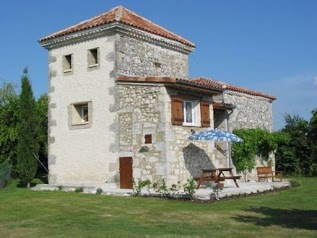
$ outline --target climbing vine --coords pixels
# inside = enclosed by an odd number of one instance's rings
[[[233,133],[244,139],[244,142],[240,143],[233,143],[232,148],[232,159],[235,166],[238,172],[243,172],[245,181],[247,175],[256,165],[256,157],[259,156],[264,164],[272,165],[272,160],[269,155],[276,150],[280,141],[283,140],[287,140],[287,134],[279,132],[271,132],[258,128],[256,129],[235,129]]]

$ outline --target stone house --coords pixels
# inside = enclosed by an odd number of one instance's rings
[[[228,144],[218,145],[215,149],[215,143],[193,142],[187,139],[192,130],[200,130],[218,128],[229,130],[244,127],[261,127],[272,131],[272,103],[276,97],[222,82],[206,78],[188,79],[188,56],[196,48],[193,43],[181,37],[123,7],[119,6],[107,12],[42,38],[38,42],[48,50],[49,74],[49,183],[57,185],[106,185],[124,188],[132,188],[131,178],[149,180],[153,182],[164,180],[169,184],[184,182],[189,178],[199,176],[202,168],[233,166],[224,151],[228,149]]]

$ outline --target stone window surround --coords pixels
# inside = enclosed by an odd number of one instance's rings
[[[71,103],[68,107],[68,123],[69,129],[73,130],[76,129],[86,129],[92,127],[93,121],[93,106],[92,101],[83,101],[79,102]],[[79,113],[75,107],[81,106],[85,107],[86,105],[88,108],[88,121],[80,122],[79,123],[78,117],[80,117]]]

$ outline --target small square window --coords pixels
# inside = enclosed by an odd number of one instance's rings
[[[72,71],[73,66],[72,65],[72,54],[67,55],[63,56],[63,72],[68,72]]]
[[[89,121],[89,116],[88,103],[83,103],[85,104],[77,104],[73,105],[74,109],[73,113],[72,124],[81,124],[88,123]]]
[[[152,142],[152,135],[150,134],[148,134],[144,136],[145,140],[145,144],[151,144]]]
[[[93,122],[93,109],[92,102],[90,101],[82,102],[71,104],[68,107],[68,124],[70,129],[80,129],[89,128],[92,126]]]
[[[97,48],[92,49],[88,50],[88,67],[94,67],[98,66],[99,62],[99,49]]]

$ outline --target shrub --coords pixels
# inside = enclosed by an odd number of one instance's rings
[[[298,181],[294,180],[290,179],[292,180],[289,180],[289,182],[291,186],[292,187],[296,187],[300,186],[300,183]]]
[[[196,182],[192,177],[191,179],[187,179],[187,183],[183,185],[185,186],[184,187],[185,197],[191,200],[194,198],[195,191],[197,186]]]
[[[77,193],[83,192],[84,188],[83,190],[83,187],[79,187],[75,189],[75,192],[79,192]]]
[[[10,160],[6,160],[0,164],[0,188],[2,188],[6,186],[9,181],[11,177],[11,174],[12,166],[9,161]]]
[[[99,188],[96,190],[96,194],[99,195],[101,195],[103,193],[103,189]]]
[[[139,179],[137,183],[134,179],[132,179],[133,185],[133,196],[140,196],[141,194],[141,192],[142,188],[143,188],[150,185],[152,183],[148,180],[141,180]]]

